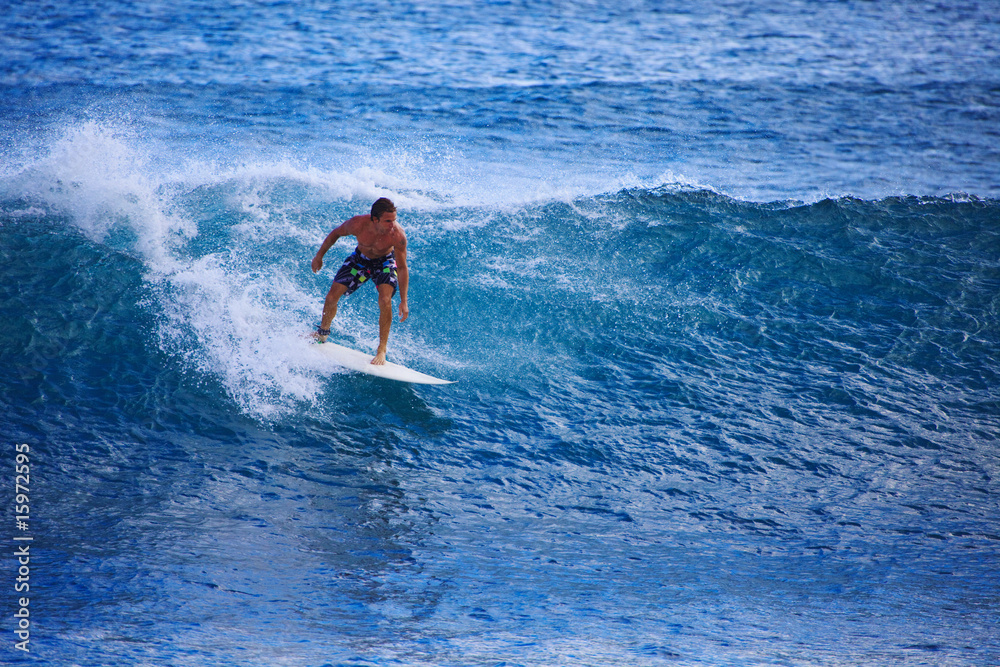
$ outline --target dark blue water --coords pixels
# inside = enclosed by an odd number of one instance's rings
[[[68,665],[994,665],[1000,663],[1000,150],[1000,24],[992,4],[740,3],[285,4],[96,3],[4,5],[0,25],[0,445],[5,457],[1,653],[5,663]],[[411,318],[393,326],[389,358],[459,383],[445,387],[406,386],[336,369],[314,354],[302,336],[316,325],[332,272],[352,246],[338,244],[318,277],[308,264],[329,229],[390,195],[409,238]],[[374,350],[378,333],[373,289],[342,301],[333,337],[358,349]],[[17,550],[30,535],[30,653],[17,649]],[[29,530],[16,527],[15,445],[30,446]]]

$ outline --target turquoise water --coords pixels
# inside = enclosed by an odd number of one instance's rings
[[[329,5],[310,3],[215,7],[104,2],[61,8],[10,7],[0,32],[5,68],[0,77],[0,433],[13,471],[15,443],[31,446],[31,653],[15,649],[16,561],[7,558],[3,658],[13,664],[258,665],[992,665],[1000,660],[997,447],[1000,432],[1000,241],[997,20],[984,8],[841,3],[764,6],[741,1],[693,7],[652,4]],[[301,337],[318,323],[322,297],[349,243],[336,246],[319,276],[308,265],[328,230],[381,196],[393,197],[410,242],[410,319],[393,325],[389,358],[458,383],[444,387],[401,385],[329,367]],[[342,302],[333,337],[373,351],[377,337],[375,291],[365,288]],[[12,503],[5,500],[3,540],[19,545]]]

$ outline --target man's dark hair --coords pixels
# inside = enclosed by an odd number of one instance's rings
[[[371,215],[373,218],[380,219],[383,214],[389,212],[395,212],[396,209],[392,201],[387,198],[383,197],[376,200],[371,207]]]

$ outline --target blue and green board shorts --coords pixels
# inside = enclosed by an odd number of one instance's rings
[[[368,258],[356,248],[352,254],[348,256],[334,278],[334,282],[342,284],[348,288],[346,294],[351,294],[364,283],[370,280],[377,285],[392,284],[394,295],[397,287],[397,267],[393,251],[384,257],[376,258]]]

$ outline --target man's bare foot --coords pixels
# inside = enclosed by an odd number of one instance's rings
[[[326,343],[327,338],[330,334],[330,329],[325,329],[319,328],[314,332],[312,333],[312,337],[319,343]]]
[[[386,361],[386,351],[379,351],[370,363],[373,365],[385,365]]]

